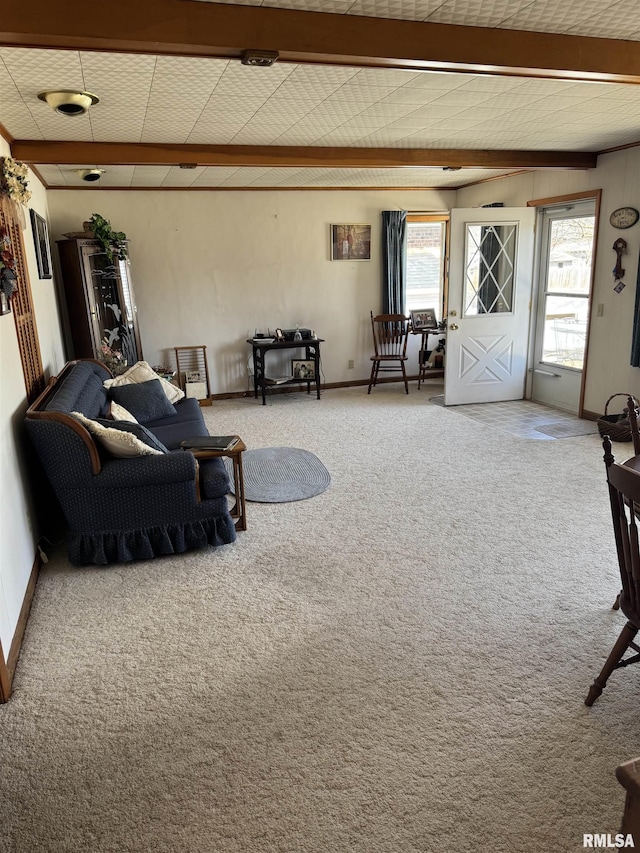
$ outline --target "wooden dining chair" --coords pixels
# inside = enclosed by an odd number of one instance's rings
[[[633,446],[635,455],[640,455],[640,412],[639,403],[630,395],[627,400]]]
[[[375,316],[370,311],[374,346],[374,354],[371,358],[372,366],[368,394],[377,383],[379,372],[401,372],[404,380],[405,392],[409,394],[405,364],[407,357],[406,353],[409,330],[409,319],[401,314],[380,314]]]
[[[619,608],[627,620],[602,670],[595,680],[588,693],[585,704],[590,707],[600,695],[613,671],[640,661],[640,646],[634,641],[640,628],[640,511],[640,461],[636,455],[623,464],[615,464],[609,437],[604,437],[603,445],[615,540],[622,585],[622,590],[619,596]],[[630,649],[634,654],[626,656]]]

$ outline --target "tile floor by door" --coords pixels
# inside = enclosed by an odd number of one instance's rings
[[[491,426],[504,432],[519,437],[540,440],[556,440],[556,437],[536,430],[536,427],[551,424],[570,424],[585,425],[591,423],[570,414],[527,400],[505,402],[461,405],[449,407],[449,410]],[[437,405],[444,405],[442,392],[433,395],[432,391],[438,391],[437,387],[433,387],[428,389],[430,394],[429,401]],[[597,433],[597,426],[593,421],[593,432]]]

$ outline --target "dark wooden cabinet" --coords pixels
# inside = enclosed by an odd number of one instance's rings
[[[115,253],[111,261],[98,241],[87,238],[73,238],[57,242],[69,322],[70,351],[69,358],[97,358],[103,341],[112,348],[121,350],[128,364],[132,365],[143,358],[137,319],[137,309],[131,279],[130,262]]]

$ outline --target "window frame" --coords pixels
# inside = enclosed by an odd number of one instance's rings
[[[448,312],[449,259],[450,231],[450,213],[407,213],[407,229],[412,223],[439,222],[444,223],[444,240],[442,270],[441,295],[441,303],[437,307],[440,312],[440,320],[444,320]],[[404,313],[408,314],[406,291],[405,296]],[[433,306],[419,306],[423,308]]]

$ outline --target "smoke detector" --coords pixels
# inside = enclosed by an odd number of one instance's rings
[[[46,102],[58,113],[63,115],[72,117],[86,114],[91,106],[99,102],[99,98],[95,95],[89,92],[70,90],[58,90],[56,91],[45,91],[38,94],[39,99]]]

